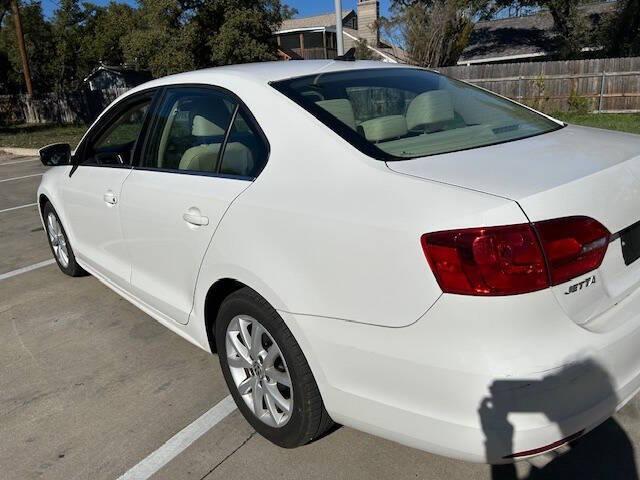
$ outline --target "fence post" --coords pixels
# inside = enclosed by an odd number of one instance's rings
[[[606,79],[606,72],[607,71],[603,70],[601,80],[601,85],[600,92],[598,109],[598,113],[602,112],[604,96]]]
[[[519,76],[518,85],[518,100],[521,104],[523,100],[523,88],[522,90],[523,84],[523,75]]]

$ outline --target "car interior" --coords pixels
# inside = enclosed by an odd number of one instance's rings
[[[346,138],[354,145],[361,144],[363,140],[377,148],[382,155],[373,153],[376,158],[387,159],[390,155],[396,159],[417,157],[455,151],[514,140],[550,131],[558,127],[556,123],[526,108],[475,87],[426,71],[414,69],[379,72],[375,77],[366,74],[366,70],[351,72],[333,72],[297,78],[280,82],[274,86],[316,115],[331,128],[338,126],[331,118],[350,128],[335,130],[338,134]]]
[[[178,98],[172,106],[159,139],[157,164],[158,168],[164,169],[222,173],[229,175],[248,177],[255,176],[257,169],[262,167],[261,163],[264,159],[264,147],[261,140],[248,125],[244,118],[244,112],[238,111],[233,124],[229,127],[237,104],[220,97],[210,96],[204,99],[200,96]],[[221,155],[226,133],[230,127],[229,137]]]
[[[352,100],[346,98],[340,99],[320,100],[315,103],[374,144],[391,154],[404,155],[413,153],[426,154],[444,148],[451,142],[458,144],[467,136],[472,136],[475,143],[481,137],[488,142],[496,136],[490,125],[468,124],[462,115],[455,110],[452,94],[445,90],[431,90],[415,96],[407,102],[407,106],[397,114],[382,115],[366,120],[358,119]]]

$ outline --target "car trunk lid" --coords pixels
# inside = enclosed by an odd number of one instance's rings
[[[580,325],[588,325],[600,315],[640,286],[640,259],[627,265],[622,252],[622,241],[633,241],[632,233],[620,234],[640,220],[640,136],[575,126],[567,126],[561,130],[518,141],[448,154],[387,163],[393,171],[496,195],[517,201],[531,222],[571,216],[588,216],[600,222],[614,235],[602,264],[597,270],[552,288],[559,302],[571,318]]]

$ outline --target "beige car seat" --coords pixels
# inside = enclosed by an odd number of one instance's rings
[[[324,100],[316,102],[316,104],[324,109],[345,124],[354,130],[356,130],[356,121],[353,107],[349,99],[340,99]]]
[[[407,128],[410,130],[421,130],[430,131],[437,130],[445,123],[454,120],[455,114],[451,95],[448,91],[442,90],[433,90],[421,94],[414,98],[409,105],[406,114]]]
[[[404,136],[408,133],[406,120],[403,115],[390,115],[372,119],[361,123],[360,126],[367,140],[375,143]]]
[[[216,170],[218,155],[222,142],[200,145],[187,149],[184,153],[179,164],[179,169],[184,170],[213,172]],[[195,115],[192,124],[192,135],[196,137],[223,137],[225,133],[225,129],[200,115]]]

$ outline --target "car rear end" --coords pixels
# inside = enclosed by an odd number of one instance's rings
[[[443,293],[418,321],[404,328],[389,328],[288,313],[322,372],[319,382],[328,411],[336,421],[419,448],[466,460],[503,464],[561,448],[599,425],[627,402],[640,387],[640,137],[564,125],[514,103],[430,73],[406,69],[381,72],[295,79],[275,86],[367,156],[386,162],[389,172],[460,188],[459,202],[467,201],[464,192],[480,192],[516,203],[522,215],[518,221],[495,225],[456,216],[456,202],[445,206],[451,213],[450,228],[441,229],[425,222],[415,241],[421,245],[426,275],[433,275]],[[358,101],[365,91],[368,99],[386,97],[381,106]]]
[[[528,220],[520,224],[472,227],[425,233],[421,239],[426,258],[444,294],[423,320],[434,326],[439,318],[443,329],[453,328],[450,320],[458,318],[460,335],[469,335],[483,344],[455,345],[484,367],[485,376],[478,382],[471,402],[462,408],[469,413],[481,395],[482,399],[466,421],[478,423],[484,437],[484,459],[492,463],[506,462],[555,450],[585,434],[621,408],[640,388],[640,213],[640,137],[567,126],[563,131],[477,151],[474,159],[468,152],[447,160],[460,168],[489,156],[502,177],[499,181],[488,181],[479,174],[461,185],[516,200]],[[432,158],[389,164],[393,170],[416,176],[418,163],[423,176],[450,183],[462,180],[449,166],[438,165]]]
[[[481,429],[485,446],[478,457],[495,464],[525,458],[560,448],[602,423],[640,390],[640,198],[640,137],[575,127],[567,128],[538,137],[466,153],[447,160],[472,173],[485,156],[493,162],[499,181],[478,175],[467,178],[461,186],[507,197],[518,203],[528,221],[519,224],[472,227],[425,233],[421,241],[430,267],[444,294],[423,320],[433,326],[441,321],[441,329],[459,328],[460,335],[478,340],[456,345],[485,372],[468,402],[460,411],[470,412],[474,404],[478,408],[465,419]],[[460,175],[434,158],[389,164],[391,169],[415,176],[418,163],[423,176],[450,183],[461,183]],[[475,384],[462,381],[459,388]],[[478,447],[478,439],[467,444]],[[458,327],[451,326],[455,317]]]

